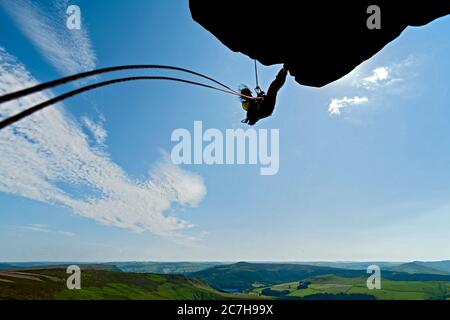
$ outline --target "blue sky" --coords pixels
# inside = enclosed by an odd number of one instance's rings
[[[449,79],[450,21],[447,17],[420,28],[409,28],[393,43],[345,77],[323,88],[301,87],[291,77],[281,92],[274,116],[258,124],[259,128],[280,128],[280,170],[276,176],[260,176],[258,166],[173,166],[165,155],[175,145],[170,140],[171,132],[179,127],[192,130],[194,120],[202,120],[204,128],[241,128],[244,115],[235,97],[181,84],[157,82],[124,84],[102,89],[73,99],[24,121],[15,128],[0,133],[0,261],[213,260],[433,260],[450,258],[450,130]],[[232,52],[190,18],[187,1],[134,1],[132,5],[119,1],[65,1],[0,0],[0,92],[4,93],[86,69],[125,64],[166,64],[190,68],[212,76],[236,87],[243,83],[254,84],[253,63],[247,56]],[[70,4],[79,4],[84,24],[81,31],[69,31],[65,26],[65,9]],[[74,86],[61,89],[2,107],[0,114],[5,115]],[[281,66],[260,67],[260,83],[267,86]]]

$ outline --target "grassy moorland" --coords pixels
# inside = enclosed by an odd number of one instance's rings
[[[136,273],[130,273],[100,270],[82,270],[81,290],[69,290],[66,286],[66,280],[68,276],[63,268],[54,269],[36,269],[21,271],[12,271],[0,272],[0,299],[17,300],[73,300],[112,300],[116,299],[125,300],[146,300],[183,299],[192,300],[241,298],[240,297],[217,291],[202,281],[195,279],[191,279],[181,275],[167,275]]]

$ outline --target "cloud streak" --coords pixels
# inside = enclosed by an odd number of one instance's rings
[[[67,236],[75,236],[75,234],[71,232],[66,231],[58,230],[51,229],[49,225],[43,224],[29,224],[31,225],[20,226],[18,227],[25,230],[36,231],[34,232],[48,233],[57,234]]]
[[[96,65],[96,57],[86,27],[79,30],[69,30],[66,26],[66,11],[69,4],[69,0],[55,0],[38,3],[32,0],[0,0],[0,4],[5,10],[15,21],[21,30],[32,42],[46,59],[50,63],[62,74],[70,74],[93,69]]]
[[[368,98],[366,97],[362,97],[356,96],[352,98],[345,97],[341,99],[335,98],[332,99],[329,105],[329,107],[328,111],[330,115],[340,115],[341,113],[341,109],[349,107],[349,106],[358,105],[364,104],[369,102]]]
[[[103,118],[100,122],[95,122],[89,118],[84,116],[83,120],[84,124],[90,131],[93,136],[93,137],[97,144],[102,145],[104,145],[105,141],[107,137],[107,133],[103,126]]]
[[[63,112],[61,106],[56,106],[35,114],[0,132],[0,191],[47,203],[72,209],[75,213],[103,224],[127,229],[138,232],[149,231],[160,236],[178,238],[193,224],[165,213],[175,205],[182,206],[196,206],[206,196],[206,188],[201,177],[171,164],[165,157],[144,179],[138,180],[130,178],[122,168],[114,163],[103,147],[97,146],[106,136],[106,131],[93,130],[97,139],[92,142],[77,121]],[[0,95],[37,84],[26,68],[0,47]],[[0,119],[9,116],[49,98],[45,93],[39,93],[19,100],[0,105]]]

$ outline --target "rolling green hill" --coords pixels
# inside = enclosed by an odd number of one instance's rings
[[[412,274],[432,274],[449,275],[450,273],[440,270],[431,267],[426,264],[415,262],[409,262],[411,263],[406,263],[393,267],[389,269],[390,271],[401,272]]]
[[[443,271],[449,273],[450,273],[450,260],[447,260],[443,261],[429,261],[425,262],[421,261],[415,261],[415,263],[430,267],[436,270]]]
[[[317,275],[334,274],[340,275],[346,277],[360,277],[365,275],[365,270],[351,270],[317,266],[294,264],[264,263],[252,263],[240,262],[235,264],[218,266],[190,274],[189,275],[203,280],[215,288],[225,291],[236,292],[244,292],[250,290],[256,285],[269,285],[283,283],[298,280]]]
[[[411,273],[382,270],[382,290],[369,290],[366,283],[368,275],[365,270],[352,270],[308,265],[290,264],[247,263],[243,262],[235,264],[218,266],[189,275],[203,280],[220,291],[247,293],[279,299],[367,299],[375,298],[380,299],[444,299],[450,296],[450,276],[442,274],[418,273]]]
[[[23,271],[12,271],[0,272],[0,299],[15,300],[94,300],[113,300],[117,299],[124,300],[163,300],[168,299],[175,300],[184,299],[189,300],[246,298],[243,296],[236,296],[217,291],[202,281],[179,275],[168,275],[133,273],[99,270],[83,270],[81,281],[82,290],[69,290],[66,286],[66,280],[69,275],[61,268],[53,269],[35,269]]]

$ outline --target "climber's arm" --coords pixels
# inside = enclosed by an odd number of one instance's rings
[[[267,96],[271,98],[275,98],[278,92],[284,84],[286,80],[287,74],[287,70],[283,69],[281,69],[276,77],[276,78],[271,84],[268,90],[267,95]]]

